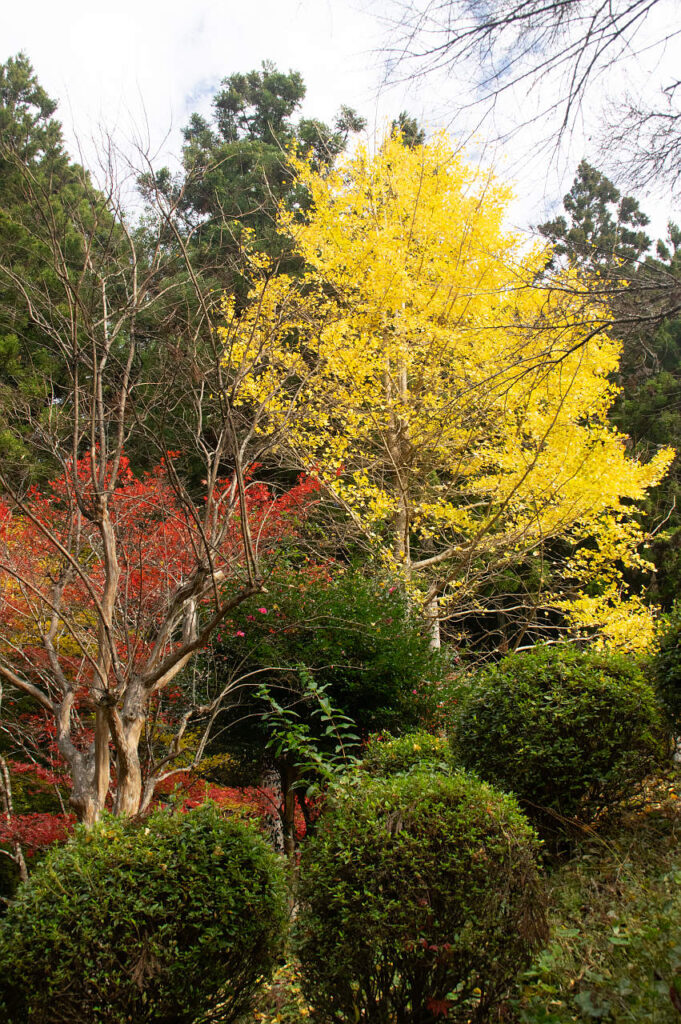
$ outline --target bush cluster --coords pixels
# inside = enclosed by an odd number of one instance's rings
[[[508,658],[478,674],[460,694],[452,742],[424,731],[370,736],[360,765],[332,788],[316,834],[307,841],[300,864],[299,912],[292,942],[302,981],[291,985],[292,1007],[312,1005],[319,1024],[434,1024],[438,1020],[487,1023],[546,936],[545,896],[537,868],[539,842],[516,800],[543,826],[560,834],[566,822],[593,820],[602,810],[629,794],[665,758],[664,727],[654,693],[634,663],[611,655],[560,648],[541,648]],[[287,892],[281,865],[251,824],[208,805],[186,814],[156,813],[139,822],[107,817],[92,829],[78,828],[70,841],[51,850],[20,891],[0,926],[0,1016],[15,1024],[199,1024],[242,1021],[281,952],[287,928]],[[656,684],[670,721],[680,721],[675,692],[681,618],[669,626],[654,664]],[[528,983],[517,1006],[524,1012],[537,1001]],[[591,1008],[592,993],[575,995]]]
[[[461,763],[495,785],[517,794],[527,812],[547,827],[560,828],[564,818],[591,821],[605,808],[630,794],[659,765],[664,753],[661,719],[654,694],[634,662],[623,657],[565,649],[541,647],[529,652],[510,656],[479,674],[459,713],[454,740],[454,750]]]
[[[537,841],[514,799],[465,774],[416,772],[385,778],[367,778],[361,771],[337,788],[315,836],[306,846],[301,860],[300,905],[295,942],[303,973],[303,988],[320,1021],[427,1024],[452,1011],[459,1015],[447,1019],[483,1021],[502,997],[544,934],[543,899],[536,863]]]
[[[427,769],[448,772],[454,769],[454,760],[450,744],[446,739],[421,730],[409,733],[396,738],[389,735],[374,734],[369,738],[363,754],[361,768],[371,776],[387,776],[407,773],[413,770]]]
[[[284,878],[274,855],[248,823],[222,817],[212,804],[189,813],[177,816],[159,812],[137,823],[108,817],[91,830],[79,828],[68,843],[53,849],[18,894],[0,928],[0,1008],[4,1002],[5,1020],[35,1024],[127,1024],[131,1021],[161,1024],[189,1024],[196,1021],[236,1022],[249,1007],[255,990],[271,970],[286,928],[287,906]]]

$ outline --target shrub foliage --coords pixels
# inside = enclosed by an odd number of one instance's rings
[[[235,1022],[249,1008],[254,991],[270,971],[281,944],[286,918],[285,884],[274,855],[247,822],[225,818],[210,804],[182,816],[159,812],[138,823],[108,817],[91,830],[79,828],[67,844],[53,849],[19,892],[0,929],[0,1007],[4,998],[6,1018],[13,1022],[122,1024],[130,1021],[181,1024],[197,1021]]]
[[[422,730],[396,737],[388,735],[373,734],[367,743],[362,760],[362,769],[372,776],[387,776],[408,773],[412,771],[425,769],[448,772],[454,769],[454,761],[450,745],[447,740]]]
[[[478,676],[460,713],[454,739],[455,750],[464,765],[500,788],[513,791],[531,814],[544,824],[559,828],[564,819],[592,820],[603,810],[629,794],[658,765],[663,754],[661,722],[653,691],[633,662],[622,657],[560,648],[539,647],[530,652],[511,655]]]
[[[465,774],[418,773],[373,779],[359,773],[337,787],[317,833],[304,850],[301,865],[300,909],[295,942],[303,973],[303,987],[320,1021],[427,1024],[448,1013],[462,1014],[447,1019],[482,1021],[500,999],[544,933],[543,897],[536,867],[536,839],[514,799]]]
[[[299,573],[281,573],[268,583],[267,606],[262,606],[262,595],[234,610],[233,631],[224,630],[213,647],[219,672],[230,673],[234,664],[243,665],[243,671],[260,671],[266,666],[279,666],[276,673],[268,672],[268,680],[277,690],[277,699],[282,701],[287,687],[298,712],[304,712],[300,699],[300,671],[301,665],[326,691],[333,704],[351,718],[363,734],[386,728],[398,731],[415,726],[434,697],[435,681],[441,679],[446,667],[446,656],[432,649],[422,619],[412,613],[400,587],[351,569],[330,565],[322,575],[318,572],[302,585]]]
[[[659,638],[659,647],[652,661],[652,678],[655,689],[670,728],[675,737],[681,736],[681,605],[676,604],[666,621]]]

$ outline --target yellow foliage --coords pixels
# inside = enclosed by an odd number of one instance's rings
[[[572,601],[566,601],[562,605],[567,614],[568,623],[579,632],[596,636],[596,646],[634,654],[641,654],[650,650],[655,640],[656,632],[655,620],[652,609],[644,603],[638,595],[632,595],[610,583],[602,593],[596,596],[589,596],[583,593]]]
[[[644,603],[639,596],[629,594],[624,574],[625,569],[651,570],[655,567],[640,555],[639,550],[646,538],[640,524],[622,512],[603,515],[599,520],[588,523],[591,532],[590,543],[580,548],[565,566],[564,576],[577,585],[577,596],[568,600],[557,601],[556,606],[566,612],[568,623],[576,630],[586,635],[597,635],[597,646],[638,654],[650,649],[655,640],[656,632],[655,619],[652,608]],[[596,593],[588,592],[589,585]]]
[[[281,210],[281,228],[290,234],[308,269],[303,280],[274,275],[262,256],[252,269],[255,283],[246,312],[238,316],[226,299],[221,334],[234,386],[233,401],[257,410],[257,430],[279,434],[282,444],[351,515],[388,560],[432,600],[462,608],[503,556],[506,566],[557,536],[579,543],[609,517],[618,525],[609,538],[613,558],[634,550],[640,539],[626,508],[664,475],[674,453],[663,449],[645,466],[628,456],[624,438],[606,420],[615,392],[610,377],[618,365],[619,345],[600,328],[609,313],[569,271],[549,286],[543,282],[548,248],[504,226],[511,190],[491,174],[469,164],[442,134],[425,146],[409,148],[393,137],[375,153],[361,146],[329,173],[320,174],[306,161],[293,157],[296,173],[311,198],[311,213],[301,224],[299,212]],[[601,570],[607,551],[596,565],[585,552],[578,567],[584,577]]]

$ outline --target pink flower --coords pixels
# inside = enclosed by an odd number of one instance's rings
[[[263,607],[261,607],[256,610],[259,612],[259,613],[264,615],[267,614],[267,608]]]
[[[240,637],[244,637],[245,635],[246,634],[242,631],[240,630],[235,633],[235,636]]]
[[[397,588],[396,586],[389,587],[388,594],[392,594]]]

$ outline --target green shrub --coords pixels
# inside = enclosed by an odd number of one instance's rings
[[[305,716],[305,703],[301,701],[300,666],[323,687],[334,706],[350,717],[363,734],[384,729],[397,731],[416,726],[434,699],[436,682],[441,679],[448,665],[445,653],[433,650],[422,618],[412,611],[400,587],[355,570],[329,566],[328,577],[312,577],[301,585],[300,572],[280,574],[268,581],[268,595],[264,605],[262,594],[235,610],[229,631],[225,628],[213,645],[217,671],[231,673],[235,663],[243,664],[245,671],[256,671],[276,664],[277,672],[268,671],[266,678],[281,703],[289,702],[301,716]],[[230,737],[245,733],[250,740],[258,718],[245,719],[242,707],[235,712],[236,728],[230,729]]]
[[[456,727],[454,749],[464,765],[498,787],[515,792],[530,815],[545,826],[560,830],[564,819],[578,818],[585,823],[592,820],[604,809],[630,794],[663,758],[661,720],[652,689],[646,683],[635,663],[622,657],[551,647],[540,647],[526,653],[512,655],[480,674],[462,707]]]
[[[457,1016],[448,1019],[482,1021],[501,998],[544,934],[543,895],[536,866],[537,840],[514,799],[465,774],[416,773],[375,780],[358,773],[335,789],[318,831],[303,851],[300,878],[300,908],[294,942],[301,963],[303,989],[321,1022],[348,1022],[426,1024],[452,1008]]]
[[[673,610],[666,620],[659,638],[659,648],[652,660],[652,682],[673,736],[681,736],[681,605],[675,605]]]
[[[413,770],[425,769],[449,772],[454,768],[454,760],[450,745],[447,740],[424,731],[416,731],[397,738],[387,735],[374,735],[370,737],[362,757],[361,768],[371,776],[385,776],[408,773]]]
[[[286,920],[285,882],[274,855],[247,822],[222,818],[215,807],[207,805],[182,816],[158,812],[138,823],[108,817],[90,831],[80,827],[69,842],[52,850],[18,894],[0,928],[0,1005],[5,1001],[5,1020],[35,1024],[121,1024],[132,1021],[180,1024],[198,1021],[234,1022],[249,1008],[254,991],[270,971],[281,946]]]

